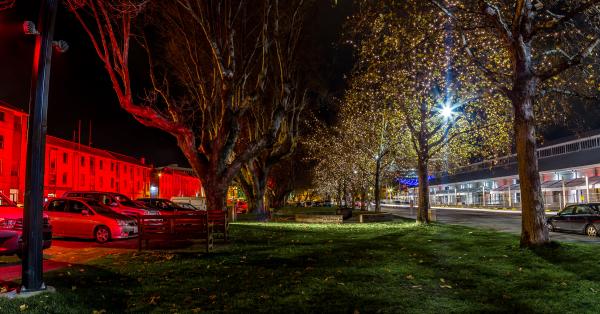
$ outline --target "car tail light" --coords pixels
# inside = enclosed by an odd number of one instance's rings
[[[12,219],[0,218],[0,229],[19,230],[23,228],[23,220],[21,219]]]

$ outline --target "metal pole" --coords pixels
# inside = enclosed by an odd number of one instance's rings
[[[586,202],[590,202],[590,197],[589,184],[589,180],[587,174],[585,177],[586,193]]]
[[[560,181],[562,182],[562,189],[564,202],[564,206],[566,206],[568,202],[567,198],[566,189],[565,187],[564,180]]]
[[[509,208],[512,208],[512,199],[511,186],[509,182],[508,189],[508,202]]]
[[[486,206],[485,199],[485,186],[482,186],[482,200],[484,208]]]
[[[52,49],[52,44],[58,0],[42,0],[40,9],[38,25],[41,33],[36,39],[32,77],[29,114],[25,199],[23,241],[24,254],[22,264],[22,292],[45,290],[46,286],[43,282],[43,259],[42,252],[43,246],[42,214],[43,198],[45,147],[47,124],[47,115],[49,80],[50,76]]]

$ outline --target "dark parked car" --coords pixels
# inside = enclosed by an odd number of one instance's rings
[[[18,207],[0,192],[0,255],[11,255],[16,254],[20,257],[22,254],[22,249],[23,215],[23,208]],[[43,224],[42,228],[43,236],[43,249],[50,248],[52,241],[52,227],[46,214],[43,214]]]
[[[562,231],[582,233],[586,234],[589,236],[597,236],[600,228],[600,204],[591,203],[589,204],[585,204],[569,205],[562,210],[555,216],[547,219],[547,224],[550,231]]]
[[[189,209],[184,208],[177,204],[167,199],[155,198],[141,198],[136,200],[138,202],[142,204],[146,207],[154,210],[158,210],[161,215],[188,214],[196,212],[196,211]]]

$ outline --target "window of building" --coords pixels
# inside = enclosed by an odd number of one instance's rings
[[[1,111],[0,112],[0,121],[3,121],[1,122],[5,121],[5,112]]]
[[[110,185],[111,190],[113,187],[114,189],[114,178],[111,178]]]
[[[94,167],[94,160],[91,156],[89,159],[89,163],[90,169],[93,169]]]
[[[4,147],[4,136],[2,135],[0,135],[0,149],[3,149]]]
[[[50,169],[56,169],[56,160],[54,159],[52,159],[50,163]]]
[[[62,184],[65,185],[67,184],[67,173],[63,173],[62,176]]]
[[[103,170],[103,160],[100,160],[99,163],[99,170]]]
[[[63,163],[66,164],[68,163],[68,155],[65,151],[65,153],[63,153],[62,160],[63,158]]]
[[[83,155],[80,160],[80,164],[81,166],[85,166],[85,158]]]
[[[111,162],[110,171],[114,171],[114,162]]]

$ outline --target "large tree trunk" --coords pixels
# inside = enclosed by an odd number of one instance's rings
[[[360,209],[361,211],[365,211],[367,210],[366,205],[367,194],[366,189],[363,188],[363,189],[360,195]]]
[[[428,160],[419,157],[417,173],[418,171],[418,202],[417,223],[422,223],[427,224],[430,222],[429,217],[429,193],[428,170]]]
[[[377,212],[381,212],[381,193],[380,189],[381,183],[380,185],[381,177],[380,179],[381,173],[381,158],[377,158],[376,162],[376,166],[375,185],[374,190],[375,210]]]
[[[254,193],[254,198],[255,196],[254,203],[255,203],[254,212],[258,214],[259,219],[267,219],[267,209],[265,206],[265,196],[267,179],[266,175],[261,174],[255,176],[253,185]]]
[[[513,68],[515,74],[511,97],[514,113],[514,129],[516,138],[517,158],[518,162],[521,198],[522,218],[521,247],[531,247],[543,245],[549,242],[548,230],[545,224],[545,215],[536,150],[536,141],[534,111],[534,97],[539,79],[532,72],[533,65],[531,58],[531,40],[526,40],[520,35],[512,46]]]
[[[514,126],[515,132],[521,196],[522,218],[521,246],[530,247],[543,245],[549,243],[549,237],[547,228],[545,222],[545,216],[542,192],[536,150],[536,142],[533,103],[533,97],[536,87],[536,80],[532,78],[518,83],[514,92],[512,100],[515,116]]]
[[[206,204],[208,210],[227,210],[226,203],[226,198],[227,194],[228,184],[219,180],[215,180],[205,179],[203,181],[204,185],[203,187],[205,191],[206,195]],[[228,217],[232,217],[230,212]]]

